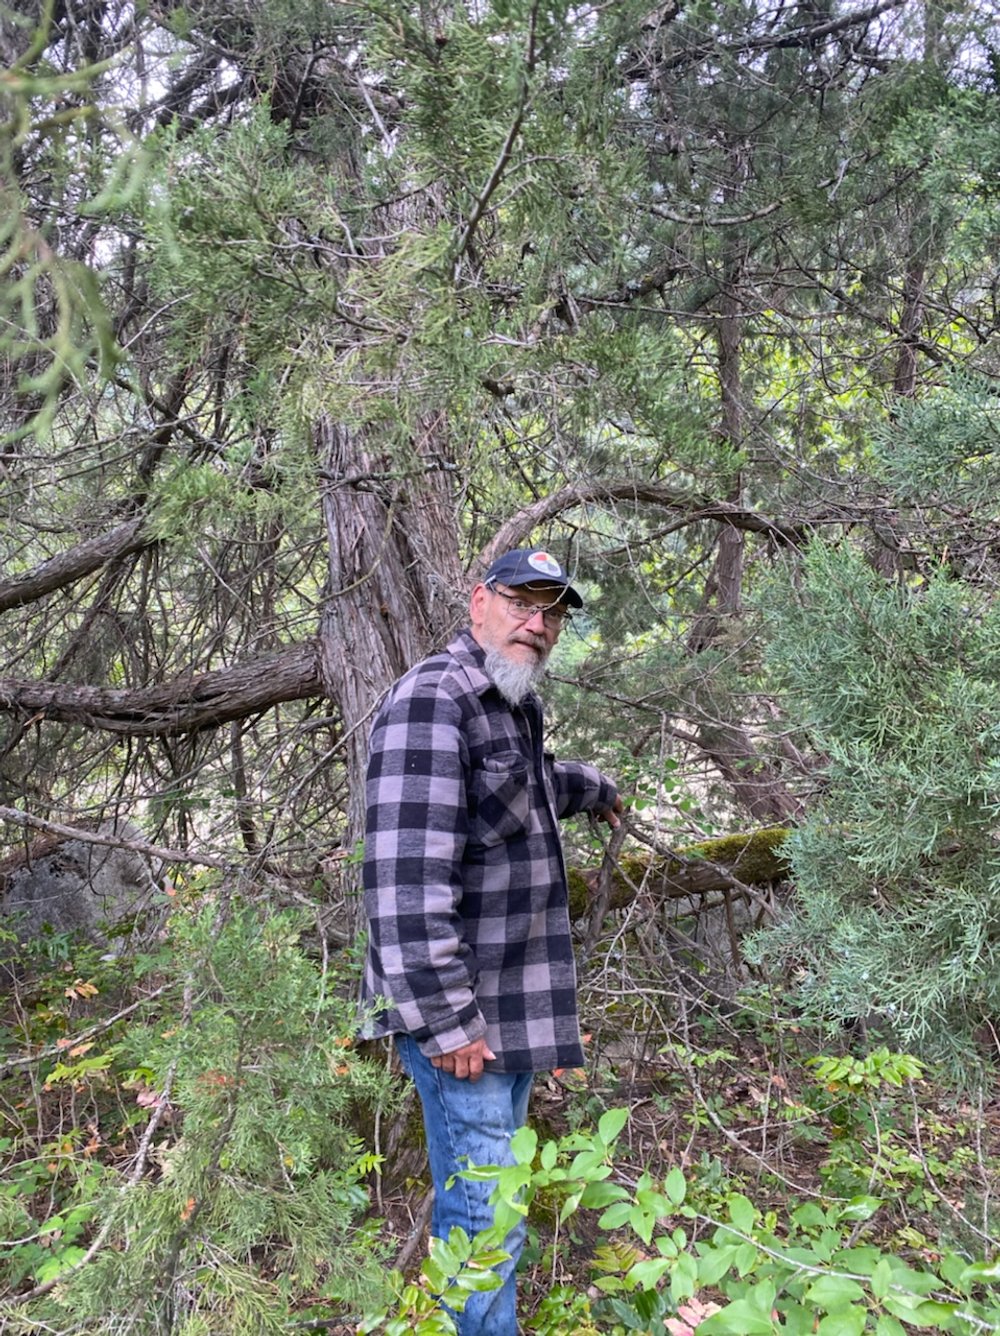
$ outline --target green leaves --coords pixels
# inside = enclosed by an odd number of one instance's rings
[[[606,1111],[601,1117],[598,1124],[598,1137],[601,1144],[605,1149],[611,1148],[628,1121],[628,1110],[623,1107]]]
[[[50,15],[39,22],[32,42],[13,69],[2,71],[3,121],[0,128],[0,348],[18,377],[15,388],[26,408],[20,426],[13,428],[9,416],[2,429],[8,443],[33,434],[44,439],[55,418],[59,396],[69,383],[86,384],[94,374],[102,382],[111,375],[122,359],[96,268],[61,249],[53,218],[40,223],[35,200],[18,188],[25,160],[40,154],[47,174],[58,178],[68,171],[85,126],[89,142],[100,147],[91,164],[91,187],[106,171],[110,179],[128,180],[134,190],[143,177],[145,163],[131,153],[130,136],[120,126],[111,127],[97,105],[100,80],[108,74],[112,61],[93,62],[61,74],[37,61],[48,40]],[[108,185],[92,205],[81,205],[80,214],[108,199]],[[117,160],[108,142],[122,150]],[[119,133],[129,146],[115,142]]]
[[[921,1080],[925,1065],[908,1053],[891,1053],[883,1044],[861,1058],[852,1055],[818,1056],[807,1060],[808,1065],[814,1068],[819,1079],[833,1090],[877,1090],[882,1084],[898,1088],[908,1081]]]
[[[746,1234],[752,1233],[757,1214],[756,1210],[751,1202],[743,1194],[735,1193],[730,1195],[727,1201],[728,1210],[731,1221],[737,1229]]]
[[[422,1263],[420,1284],[407,1284],[397,1271],[390,1277],[397,1296],[394,1306],[369,1311],[358,1329],[360,1333],[381,1332],[386,1336],[414,1332],[424,1336],[453,1336],[455,1326],[449,1311],[462,1312],[471,1294],[491,1291],[502,1284],[502,1278],[493,1268],[510,1259],[509,1253],[495,1246],[496,1228],[485,1231],[471,1241],[461,1228],[455,1227],[450,1231],[448,1239],[432,1238],[429,1257]]]
[[[928,1329],[969,1336],[999,1309],[978,1297],[991,1291],[997,1266],[945,1254],[938,1267],[914,1265],[854,1236],[882,1203],[868,1195],[843,1203],[812,1200],[795,1207],[781,1231],[773,1214],[765,1214],[742,1192],[728,1192],[721,1198],[726,1220],[708,1220],[699,1202],[700,1186],[675,1166],[661,1184],[644,1171],[630,1184],[613,1177],[616,1140],[628,1120],[624,1109],[604,1113],[594,1132],[577,1132],[540,1146],[534,1129],[521,1129],[514,1141],[518,1163],[509,1169],[475,1168],[467,1176],[497,1178],[498,1224],[471,1243],[457,1230],[446,1243],[436,1242],[423,1272],[424,1289],[404,1293],[400,1311],[418,1316],[426,1291],[448,1294],[447,1302],[457,1307],[463,1293],[484,1286],[481,1270],[506,1256],[495,1247],[508,1228],[503,1212],[511,1199],[524,1212],[540,1192],[559,1205],[559,1221],[566,1222],[581,1208],[600,1211],[596,1226],[608,1239],[593,1255],[594,1286],[601,1295],[600,1312],[612,1313],[620,1331],[650,1332],[689,1325],[703,1336],[863,1336],[899,1336],[908,1329]],[[546,1310],[546,1336],[564,1336],[581,1329],[582,1304],[554,1290],[539,1311]],[[680,1225],[669,1225],[677,1216],[699,1220],[695,1243]],[[418,1325],[412,1328],[423,1335],[440,1329]]]
[[[723,1333],[733,1336],[741,1332],[748,1336],[770,1336],[776,1329],[776,1323],[772,1314],[776,1291],[773,1282],[766,1280],[748,1288],[743,1296],[733,1301],[698,1325],[699,1332],[709,1336],[719,1336]]]
[[[653,1233],[658,1221],[671,1216],[677,1203],[654,1187],[653,1180],[645,1173],[640,1176],[633,1194],[611,1206],[603,1213],[598,1222],[600,1228],[610,1230],[627,1224],[648,1246],[651,1242]]]

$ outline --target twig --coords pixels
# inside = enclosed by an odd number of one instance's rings
[[[19,1068],[33,1065],[52,1057],[58,1056],[95,1036],[104,1032],[139,1008],[161,996],[171,985],[164,984],[146,996],[120,1010],[112,1016],[95,1023],[71,1039],[64,1039],[57,1044],[22,1057],[11,1059],[0,1063],[0,1075]]]
[[[394,1269],[404,1273],[412,1261],[421,1244],[424,1232],[429,1225],[433,1209],[434,1199],[433,1189],[429,1189],[427,1194],[405,1244],[397,1256],[394,1263]]]
[[[619,865],[618,858],[623,843],[628,831],[626,822],[622,821],[620,825],[612,831],[599,872],[597,886],[597,894],[591,914],[585,939],[580,952],[580,969],[585,966],[599,940],[604,919],[608,911],[613,888],[614,872],[618,871],[620,875],[624,875]]]
[[[992,1250],[1000,1249],[1000,1239],[977,1226],[947,1198],[940,1188],[928,1165],[922,1144],[919,1110],[912,1082],[908,1082],[913,1110],[913,1127],[917,1153],[926,1181],[930,1189],[940,1202],[950,1211],[952,1215],[981,1240]]]

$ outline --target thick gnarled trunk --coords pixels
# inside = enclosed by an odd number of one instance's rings
[[[347,772],[352,778],[342,847],[352,850],[364,829],[364,785],[359,781],[365,772],[370,719],[387,689],[397,677],[445,640],[461,619],[464,602],[456,517],[446,459],[430,449],[433,432],[417,444],[406,467],[389,467],[384,459],[376,459],[361,436],[328,419],[321,419],[315,430],[322,482],[322,505],[328,545],[329,577],[319,621],[320,669],[325,692],[337,706],[342,720]]]

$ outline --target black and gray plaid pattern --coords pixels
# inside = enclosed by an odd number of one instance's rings
[[[614,784],[591,765],[556,761],[542,749],[542,708],[534,695],[514,710],[503,700],[484,671],[484,653],[468,632],[462,632],[443,652],[420,663],[394,685],[374,720],[368,776],[364,880],[369,939],[362,998],[384,997],[391,1003],[376,1021],[374,1033],[410,1032],[428,1057],[443,1055],[485,1035],[497,1059],[487,1067],[508,1072],[545,1070],[582,1064],[565,870],[556,822],[560,817],[609,808],[617,798]]]

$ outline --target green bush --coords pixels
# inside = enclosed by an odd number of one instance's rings
[[[1000,1012],[1000,868],[995,837],[1000,750],[996,703],[1000,689],[1000,609],[943,568],[931,578],[889,582],[846,544],[837,550],[816,542],[806,554],[803,578],[794,589],[776,583],[761,598],[770,667],[813,750],[826,759],[821,796],[784,846],[792,864],[796,898],[787,918],[749,943],[750,960],[791,972],[805,1013],[841,1022],[870,1016],[900,1046],[922,1058],[949,1062],[953,1074],[969,1082],[982,1076],[978,1038]]]
[[[246,1333],[286,1330],[290,1317],[332,1300],[356,1305],[380,1293],[385,1281],[372,1225],[361,1222],[368,1206],[365,1178],[378,1166],[351,1125],[359,1101],[381,1095],[383,1069],[360,1059],[350,1045],[356,1020],[351,969],[325,969],[302,950],[300,916],[247,906],[222,916],[213,897],[199,907],[197,895],[169,921],[169,940],[146,964],[160,992],[155,1003],[76,1058],[65,1048],[40,1071],[47,1090],[68,1090],[77,1107],[100,1108],[100,1136],[88,1150],[81,1126],[29,1158],[27,1130],[5,1144],[12,1169],[0,1201],[8,1249],[0,1261],[0,1284],[10,1297],[0,1308],[3,1330],[23,1330]]]

